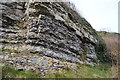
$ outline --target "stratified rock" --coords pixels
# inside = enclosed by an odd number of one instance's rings
[[[69,64],[64,64],[63,61],[72,64],[89,64],[94,66],[96,64],[95,60],[97,60],[97,57],[95,51],[95,46],[97,42],[97,39],[93,36],[91,32],[97,33],[95,31],[87,21],[83,18],[74,10],[67,5],[67,3],[51,3],[39,2],[29,3],[30,7],[25,8],[25,3],[19,2],[21,3],[13,2],[11,3],[0,3],[2,7],[2,26],[0,26],[0,50],[4,52],[8,52],[9,56],[7,55],[6,54],[5,59],[7,63],[7,65],[11,65],[14,66],[20,70],[52,70],[56,69],[63,68]],[[34,54],[38,53],[38,56],[34,57],[35,56],[27,56],[34,53]],[[45,60],[44,58],[40,56],[45,56]],[[52,61],[48,60],[52,58]],[[27,12],[26,14],[24,13]],[[56,61],[59,60],[58,62]]]

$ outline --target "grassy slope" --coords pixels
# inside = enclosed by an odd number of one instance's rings
[[[7,66],[8,67],[4,66],[3,69],[3,73],[4,71],[3,76],[5,78],[107,78],[111,77],[111,74],[107,72],[110,70],[106,67],[107,69],[106,70],[102,67],[98,66],[100,67],[94,67],[86,65],[82,65],[78,68],[78,72],[77,72],[70,70],[61,74],[62,73],[57,73],[45,76],[46,77],[38,77],[36,72],[29,71],[25,72],[21,71],[18,71],[12,68]]]
[[[75,72],[71,70],[62,74],[56,73],[58,74],[50,75],[46,76],[46,78],[109,78],[111,75],[105,71],[103,70],[99,70],[101,69],[90,66],[86,65],[85,65],[80,67],[79,66],[78,72]]]
[[[34,73],[31,71],[24,72],[22,71],[15,70],[14,68],[7,66],[3,66],[2,69],[2,78],[37,78],[36,73]]]

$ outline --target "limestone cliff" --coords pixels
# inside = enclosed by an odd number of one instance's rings
[[[0,28],[0,57],[3,58],[1,65],[10,65],[15,67],[20,70],[51,70],[62,69],[66,66],[74,67],[73,69],[75,69],[75,64],[85,64],[96,65],[97,60],[98,61],[95,50],[95,46],[98,42],[96,38],[95,38],[93,34],[96,34],[95,30],[93,29],[89,23],[74,10],[73,9],[69,7],[68,3],[64,3],[60,2],[59,3],[55,2],[51,3],[52,2],[36,2],[28,4],[24,2],[19,3],[15,2],[10,2],[12,3],[0,3],[1,7],[1,12],[2,16],[1,20],[2,22]]]

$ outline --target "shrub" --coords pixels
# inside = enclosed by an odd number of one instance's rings
[[[107,47],[103,39],[99,36],[97,37],[98,39],[97,38],[98,42],[95,47],[96,54],[98,58],[100,61],[100,62],[105,63],[111,63],[111,58],[109,56],[107,49]]]
[[[97,40],[98,41],[96,45],[95,46],[95,50],[98,60],[102,63],[110,63],[111,65],[112,59],[110,58],[110,54],[108,54],[109,52],[107,48],[107,46],[105,42],[102,38],[103,37],[99,36],[95,30],[93,30],[89,33],[91,33],[92,36],[93,34],[93,38],[94,36]]]

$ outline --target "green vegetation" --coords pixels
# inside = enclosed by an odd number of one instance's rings
[[[99,41],[95,47],[96,52],[97,56],[100,61],[100,62],[105,63],[110,63],[111,61],[107,54],[108,53],[106,44],[105,43],[101,37],[97,37],[99,38],[98,41]]]
[[[101,63],[106,63],[111,64],[112,61],[109,54],[108,55],[109,51],[107,50],[107,46],[105,42],[102,38],[102,37],[97,34],[97,33],[93,31],[93,32],[90,33],[98,40],[96,41],[98,41],[96,45],[95,46],[95,51],[97,56]]]
[[[11,53],[18,53],[18,51],[9,49],[0,49],[1,52],[6,53],[6,52]]]
[[[117,57],[119,53],[120,49],[119,51],[119,45],[118,47],[119,41],[118,39],[120,35],[119,33],[115,33],[103,31],[98,31],[100,32],[97,32],[99,36],[103,37],[102,38],[105,42],[107,46],[107,51],[108,51],[110,52],[106,55],[110,55],[111,56],[112,64],[111,71],[112,69],[112,74],[114,77],[118,77],[118,67],[117,63],[118,59]]]
[[[82,65],[78,66],[78,71],[76,72],[68,68],[67,69],[68,71],[61,73],[50,74],[44,77],[40,76],[42,77],[39,77],[37,72],[29,71],[25,72],[16,70],[13,68],[6,66],[2,67],[3,73],[2,77],[5,78],[109,78],[111,77],[110,70],[109,65],[108,67],[105,63],[104,65],[102,64],[99,65],[95,67],[88,65]]]
[[[2,75],[3,78],[37,78],[36,73],[34,73],[31,71],[24,72],[22,71],[15,70],[14,68],[7,66],[3,66],[2,69],[3,74]]]
[[[46,76],[45,78],[108,78],[112,76],[109,74],[108,73],[109,70],[106,70],[107,67],[104,69],[103,70],[101,66],[97,67],[93,67],[88,65],[83,65],[81,66],[80,66],[77,72],[70,70],[62,74],[57,73],[55,74]],[[102,70],[101,71],[101,69],[102,69]]]

